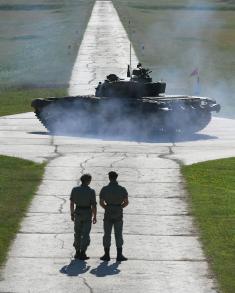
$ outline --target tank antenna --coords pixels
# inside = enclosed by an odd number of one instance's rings
[[[130,66],[130,76],[132,79],[131,75],[132,77],[131,71],[132,73],[132,43],[131,45],[132,38],[131,23],[129,19],[129,25],[130,39],[129,54],[129,58],[130,58],[129,62]]]

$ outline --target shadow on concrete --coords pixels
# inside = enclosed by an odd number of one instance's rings
[[[31,134],[43,135],[60,136],[75,138],[96,139],[104,141],[120,141],[144,143],[170,143],[185,142],[205,140],[214,140],[218,139],[218,137],[205,134],[196,133],[190,134],[180,134],[180,133],[169,135],[171,134],[158,134],[150,136],[148,135],[135,135],[131,136],[125,135],[105,135],[85,134],[63,133],[52,133],[48,132],[44,131],[46,132],[28,132]]]
[[[90,270],[90,266],[88,266],[86,261],[76,260],[72,260],[69,265],[66,265],[60,269],[60,271],[62,274],[66,274],[68,276],[77,276],[85,273]]]
[[[109,263],[106,261],[99,263],[98,267],[91,270],[90,273],[96,276],[97,277],[104,277],[110,275],[115,275],[120,273],[120,269],[119,271],[118,267],[120,263],[120,262],[111,263],[113,264],[109,265]]]
[[[49,132],[43,131],[39,131],[37,132],[27,132],[30,134],[43,135],[48,135],[46,136],[50,135],[54,135]]]

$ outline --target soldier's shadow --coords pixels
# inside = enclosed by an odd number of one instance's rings
[[[90,270],[90,266],[87,265],[87,262],[79,260],[72,260],[69,265],[67,265],[63,266],[60,270],[60,272],[67,275],[68,276],[77,276],[85,273]]]
[[[89,272],[97,277],[105,277],[105,276],[118,274],[120,273],[120,269],[119,271],[118,267],[120,263],[121,262],[117,262],[113,263],[110,265],[109,264],[107,261],[103,261],[105,262],[102,262],[95,268]]]

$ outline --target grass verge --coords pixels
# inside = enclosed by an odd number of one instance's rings
[[[67,90],[64,88],[37,88],[23,89],[9,88],[11,89],[6,89],[0,90],[0,116],[20,113],[25,112],[34,111],[31,107],[31,101],[36,98],[45,98],[51,96],[63,96],[67,95]]]
[[[212,269],[216,275],[220,287],[224,293],[231,293],[235,292],[235,205],[235,158],[229,158],[220,160],[210,161],[189,166],[182,166],[182,172],[186,179],[187,188],[191,197],[192,211],[199,229],[204,250],[209,260]]]
[[[11,157],[0,156],[0,266],[2,266],[7,256],[8,249],[18,230],[21,220],[25,213],[41,180],[44,170],[45,164],[38,164],[33,162]]]

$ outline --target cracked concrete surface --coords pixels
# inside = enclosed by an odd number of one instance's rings
[[[189,291],[211,293],[216,292],[215,283],[210,274],[207,262],[201,248],[187,202],[183,179],[180,173],[178,160],[186,163],[235,155],[235,141],[233,132],[235,121],[226,119],[214,118],[209,126],[203,131],[186,140],[158,142],[153,142],[118,141],[73,137],[51,137],[34,117],[29,113],[0,118],[0,125],[8,125],[7,130],[0,131],[1,152],[7,155],[13,155],[39,162],[48,161],[43,180],[23,222],[9,253],[9,258],[1,274],[0,292],[66,292],[113,292],[174,292],[185,293]],[[73,224],[69,216],[69,195],[72,188],[77,182],[80,175],[85,172],[91,172],[93,176],[92,186],[98,193],[102,185],[107,183],[107,172],[112,169],[120,173],[120,183],[126,186],[130,195],[130,205],[125,209],[124,250],[129,259],[126,263],[117,264],[114,259],[108,264],[101,263],[98,258],[102,253],[102,209],[98,208],[98,223],[92,227],[91,244],[88,251],[91,259],[84,263],[72,261]],[[114,245],[111,251],[112,257],[115,257]],[[24,120],[25,130],[22,129],[22,120]],[[34,125],[33,134],[30,128]]]
[[[23,221],[19,232],[10,250],[8,260],[1,273],[0,292],[22,293],[29,292],[88,292],[101,293],[105,292],[170,293],[216,293],[215,282],[210,274],[187,203],[187,195],[184,189],[184,182],[179,169],[179,162],[189,164],[204,160],[235,156],[235,120],[215,118],[205,130],[186,139],[179,139],[172,143],[167,137],[164,141],[155,138],[151,141],[124,140],[120,141],[73,137],[50,136],[31,113],[0,117],[0,154],[19,157],[40,162],[47,161],[48,163],[42,183]],[[72,261],[73,224],[70,220],[69,209],[69,194],[83,172],[90,172],[94,179],[91,185],[98,193],[102,185],[107,184],[107,172],[114,169],[120,174],[119,180],[128,190],[130,197],[130,205],[125,209],[124,240],[124,251],[130,261],[119,264],[115,262],[114,238],[112,238],[112,259],[110,263],[102,263],[99,259],[102,253],[102,210],[98,206],[98,223],[92,227],[91,244],[88,250],[91,259],[86,262]],[[90,34],[94,34],[93,29],[97,28],[96,39],[103,43],[104,34],[102,29],[93,18],[97,13],[104,17],[104,11],[115,15],[115,28],[115,32],[120,32],[120,39],[127,43],[126,36],[121,28],[114,9],[109,1],[98,2],[91,19]],[[91,60],[88,65],[90,69],[93,61],[89,55],[92,50],[93,39],[87,33],[83,41],[89,45],[87,51],[82,47],[84,53],[78,61],[78,67],[87,64],[86,60]],[[103,50],[97,59],[102,62]],[[97,38],[102,31],[102,38]],[[124,62],[120,67],[124,70]],[[113,56],[118,60],[119,56]]]

